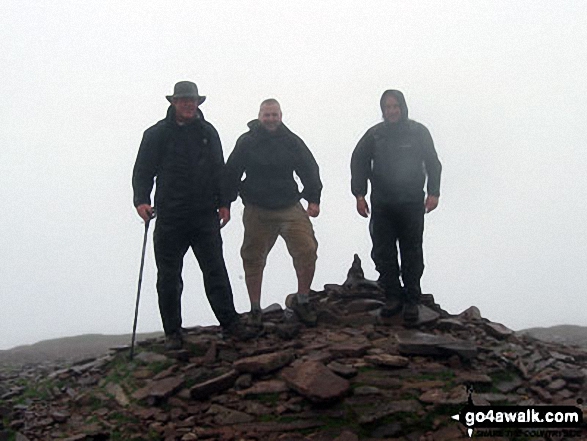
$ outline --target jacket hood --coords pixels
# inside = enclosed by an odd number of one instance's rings
[[[257,119],[253,119],[247,123],[248,128],[251,130],[253,130],[259,127],[260,125],[260,121]]]
[[[381,97],[380,102],[380,107],[383,114],[383,107],[385,99],[389,96],[392,96],[396,98],[400,106],[401,114],[401,121],[405,121],[408,120],[408,110],[406,101],[404,96],[402,92],[398,90],[390,89],[384,92]]]
[[[175,123],[175,112],[176,114],[175,108],[171,105],[170,105],[167,110],[166,116],[165,119],[168,123],[169,122]],[[200,108],[198,108],[196,118],[205,121],[204,115]]]
[[[272,133],[265,130],[258,119],[253,119],[246,124],[251,132],[256,131],[261,133],[266,132],[267,134]],[[278,134],[283,133],[291,132],[283,122],[281,124],[274,133]]]

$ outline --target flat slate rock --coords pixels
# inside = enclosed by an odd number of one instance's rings
[[[400,353],[408,355],[445,355],[456,354],[467,359],[476,357],[477,351],[477,347],[473,342],[457,339],[448,335],[444,336],[434,335],[412,330],[399,331],[396,335],[399,344],[398,348]]]
[[[357,342],[353,341],[338,343],[333,345],[329,348],[330,352],[336,355],[344,357],[362,357],[372,346],[370,342],[366,341]]]
[[[418,319],[415,324],[415,326],[419,326],[431,323],[436,321],[440,318],[440,314],[427,306],[420,304],[418,307]]]
[[[483,324],[484,330],[490,335],[496,338],[500,339],[504,339],[514,334],[514,331],[499,323],[489,322]]]
[[[303,363],[296,367],[286,368],[281,372],[281,376],[288,386],[303,396],[314,402],[327,402],[336,400],[346,395],[350,389],[350,385],[349,381],[340,377],[335,374],[323,364],[318,362],[309,361]]]
[[[478,373],[472,372],[464,372],[457,375],[456,379],[457,383],[462,384],[487,385],[491,385],[493,382],[492,378],[485,374]]]
[[[214,416],[213,419],[216,424],[221,425],[233,425],[247,423],[254,421],[254,417],[244,412],[239,411],[215,404],[212,404],[206,413]]]
[[[326,366],[336,374],[344,378],[351,378],[357,375],[358,372],[357,369],[352,366],[333,361]]]
[[[249,357],[240,359],[233,364],[233,367],[238,371],[242,373],[249,373],[259,375],[267,374],[290,364],[294,359],[294,355],[292,351],[282,351],[280,352],[276,352]]]
[[[159,363],[168,361],[169,359],[167,356],[152,352],[147,351],[139,353],[135,357],[134,355],[134,359],[142,362],[147,364],[154,363]]]
[[[251,387],[237,392],[238,395],[248,396],[255,395],[269,394],[280,393],[285,392],[289,390],[287,385],[284,381],[275,379],[270,380],[257,382]]]
[[[384,306],[384,302],[378,300],[370,299],[359,299],[349,302],[346,306],[346,310],[350,313],[364,312],[380,308]]]
[[[170,396],[182,387],[185,382],[185,378],[181,375],[176,377],[169,377],[164,379],[151,382],[141,389],[138,390],[132,395],[134,399],[140,400],[148,397],[152,397],[160,399],[166,398]]]
[[[190,396],[195,399],[204,399],[215,393],[221,392],[233,386],[240,374],[234,369],[226,373],[194,386],[190,390]]]
[[[392,368],[399,368],[406,367],[409,363],[409,359],[405,357],[401,356],[386,354],[380,354],[374,355],[365,356],[364,360],[369,363],[378,366]]]
[[[518,377],[506,381],[502,381],[496,384],[495,383],[495,388],[501,392],[505,394],[506,394],[515,390],[521,386],[523,385],[523,381]]]
[[[462,330],[466,329],[466,327],[463,323],[463,322],[455,318],[443,318],[445,319],[440,319],[437,324],[437,328],[443,330]]]

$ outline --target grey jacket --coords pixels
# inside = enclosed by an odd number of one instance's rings
[[[408,112],[404,97],[399,91],[391,90],[384,93],[381,101],[382,105],[387,94],[394,95],[400,104],[402,117],[398,123],[383,122],[371,127],[359,141],[352,155],[351,164],[351,190],[354,196],[363,196],[367,194],[369,180],[371,183],[371,201],[373,205],[423,202],[424,196],[423,188],[427,178],[427,194],[434,196],[440,196],[441,164],[436,153],[431,135],[425,126],[408,118]]]

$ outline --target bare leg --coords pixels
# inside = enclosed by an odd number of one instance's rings
[[[296,268],[296,273],[298,281],[298,293],[304,295],[308,295],[309,294],[315,271],[315,263],[310,264],[300,268]]]
[[[252,309],[254,305],[260,305],[261,290],[262,284],[263,274],[261,271],[259,274],[251,275],[247,275],[245,278],[248,293]]]

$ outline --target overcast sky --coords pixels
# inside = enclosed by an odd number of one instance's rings
[[[587,4],[583,1],[334,1],[188,1],[184,2],[106,1],[95,2],[3,0],[0,9],[0,349],[50,338],[88,333],[117,334],[131,332],[144,227],[132,206],[131,174],[142,132],[164,116],[175,81],[193,80],[208,98],[201,108],[220,133],[226,158],[262,100],[271,96],[281,101],[284,122],[306,141],[320,165],[324,188],[320,216],[312,220],[320,246],[314,289],[344,281],[354,253],[360,254],[367,277],[377,278],[370,256],[368,222],[357,214],[350,190],[350,155],[363,132],[381,120],[379,97],[386,88],[403,90],[412,118],[429,127],[443,166],[440,206],[426,217],[424,292],[432,293],[443,308],[455,314],[475,304],[485,317],[515,329],[562,324],[587,325],[586,290],[587,206],[585,141],[587,137]],[[296,287],[294,269],[281,240],[268,257],[261,306],[282,302]],[[239,252],[242,240],[241,203],[233,204],[232,220],[223,231],[226,260],[239,313],[249,309]],[[193,254],[188,253],[184,270],[184,326],[216,324],[204,294],[201,276]],[[156,271],[150,235],[139,317],[139,332],[161,330],[155,290]]]

